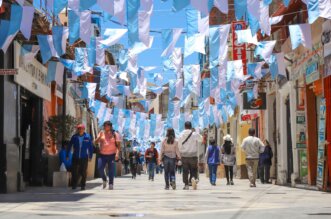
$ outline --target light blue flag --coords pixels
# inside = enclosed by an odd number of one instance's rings
[[[138,122],[139,128],[138,138],[142,140],[143,138],[144,140],[145,130],[145,123],[147,123],[147,120],[140,120],[139,124]]]
[[[96,4],[97,0],[80,0],[79,9],[81,11],[87,10],[89,9]],[[110,1],[109,4],[111,4]],[[53,0],[56,1],[58,0]]]
[[[155,114],[151,114],[150,117],[150,129],[149,133],[152,138],[155,137],[156,123],[157,122],[156,119],[157,115]]]
[[[126,49],[124,49],[120,51],[118,61],[119,59],[119,70],[121,71],[125,71],[127,69],[128,61],[128,50]]]
[[[148,112],[149,106],[149,102],[146,100],[142,100],[138,102],[140,103],[140,105],[141,103],[144,108],[145,112]]]
[[[192,113],[192,126],[193,128],[197,128],[199,125],[199,111],[197,110],[193,110]]]
[[[271,75],[273,80],[276,79],[276,75],[277,76],[279,72],[277,58],[275,54],[272,54],[270,57],[269,61],[268,62]]]
[[[118,121],[119,113],[120,109],[116,107],[114,107],[113,110],[113,116],[111,120],[112,123],[115,130],[118,130],[119,126]]]
[[[263,0],[264,5],[270,5],[272,2],[272,0]]]
[[[247,15],[249,26],[250,27],[252,36],[256,35],[256,34],[258,31],[260,26],[259,23],[259,19],[257,19],[252,15],[249,13],[247,13]]]
[[[248,102],[254,99],[254,93],[253,89],[250,89],[246,91],[247,99]]]
[[[55,15],[58,15],[68,4],[68,0],[54,0],[53,3],[53,11]]]
[[[283,5],[284,3],[285,7],[288,7],[291,0],[283,0]]]
[[[235,15],[237,20],[241,20],[246,17],[247,11],[247,0],[234,0]]]
[[[71,71],[73,71],[74,67],[74,60],[72,60],[60,58],[59,60],[64,66],[66,68]]]
[[[93,35],[93,37],[91,37],[90,45],[88,47],[88,65],[92,67],[96,64],[96,39]]]
[[[41,55],[43,64],[45,64],[50,58],[51,60],[52,54],[51,49],[49,43],[49,35],[37,35],[38,41],[40,48]]]
[[[77,47],[75,49],[75,55],[74,72],[78,75],[80,75],[85,73],[88,72],[92,73],[93,72],[93,68],[89,67],[88,62],[87,56],[88,58],[88,52],[87,48]]]
[[[48,64],[47,70],[46,83],[51,83],[49,82],[55,81],[56,71],[57,66],[57,62],[52,61],[51,60]]]
[[[52,30],[52,34],[54,47],[56,51],[59,56],[62,56],[66,51],[63,50],[63,46],[62,45],[64,32],[64,27],[62,26],[53,26]]]
[[[186,9],[186,13],[187,27],[187,36],[190,37],[197,33],[198,33],[198,14],[199,12],[197,10],[193,9]]]
[[[10,21],[6,20],[0,20],[0,48],[3,48],[4,43],[5,44],[8,34],[10,25]]]
[[[185,118],[185,114],[183,113],[181,113],[179,119],[179,133],[180,133],[184,130],[185,126],[185,121],[186,123]]]
[[[215,124],[215,119],[213,110],[213,106],[211,104],[210,108],[209,123],[211,125]]]
[[[222,106],[221,110],[221,114],[223,122],[223,123],[227,123],[228,119],[227,113],[226,112],[223,106]]]
[[[140,5],[140,0],[130,0],[132,1],[127,1],[127,15],[128,31],[129,47],[131,47],[132,48],[134,46],[135,42],[139,42],[139,29],[138,12]]]
[[[204,100],[210,97],[210,78],[207,78],[203,79],[201,84],[202,86],[202,99]]]
[[[78,14],[76,12],[72,10],[68,10],[68,15],[69,33],[69,44],[72,45],[75,41],[79,39],[80,35],[80,18]]]
[[[130,131],[131,117],[129,116],[125,118],[124,126],[124,130],[123,128],[124,133],[127,138],[131,138],[132,134]]]
[[[107,95],[108,84],[109,78],[109,71],[105,71],[104,69],[101,69],[100,74],[100,96],[102,97]]]
[[[308,0],[308,6],[307,4],[308,12],[308,20],[310,24],[314,23],[314,21],[318,18],[320,14],[319,7],[319,0]]]
[[[132,93],[134,93],[137,87],[137,75],[131,72],[128,72],[128,75],[130,79],[130,89]]]
[[[175,98],[176,94],[176,81],[174,80],[170,80],[169,83],[169,99],[171,100]]]
[[[177,12],[183,9],[189,5],[190,5],[190,0],[173,0],[173,8],[172,6],[173,11]]]
[[[210,70],[210,74],[211,78],[210,79],[211,83],[210,86],[210,90],[212,91],[218,87],[219,81],[219,72],[217,67],[212,68]],[[211,95],[213,95],[212,92]]]
[[[210,54],[209,68],[214,68],[218,66],[219,62],[219,58],[220,38],[220,32],[218,27],[211,27],[209,30],[209,46]]]

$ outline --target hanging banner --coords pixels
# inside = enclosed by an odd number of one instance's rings
[[[305,73],[306,79],[306,84],[309,84],[319,79],[320,77],[320,75],[318,67],[318,63],[317,61],[313,61],[313,62],[308,63],[306,67],[306,73],[305,71],[306,75]]]
[[[238,30],[242,30],[246,29],[246,25],[244,21],[234,21],[236,22],[232,22],[232,36],[233,60],[242,60],[243,65],[243,69],[244,75],[247,75],[247,60],[246,47],[245,43],[238,43],[238,37],[235,31]]]
[[[265,110],[266,108],[266,93],[258,93],[258,96],[255,100],[255,98],[249,101],[248,100],[247,93],[243,93],[243,109],[246,110]]]
[[[321,101],[320,105],[320,109],[318,133],[318,152],[317,163],[318,161],[317,170],[317,183],[316,183],[319,188],[322,188],[324,183],[324,177],[325,157],[325,142],[326,118],[326,103],[324,98],[322,98]]]
[[[296,147],[299,148],[306,148],[306,123],[305,112],[303,111],[298,111],[296,117],[296,139],[297,137],[296,143]]]

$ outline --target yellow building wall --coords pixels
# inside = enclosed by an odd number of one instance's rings
[[[246,163],[246,158],[244,153],[241,148],[241,145],[244,138],[248,136],[248,131],[250,127],[251,129],[251,124],[238,124],[238,133],[237,138],[236,153],[237,165],[245,165]]]

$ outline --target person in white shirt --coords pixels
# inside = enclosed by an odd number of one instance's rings
[[[258,166],[259,158],[260,153],[263,153],[264,149],[264,145],[263,143],[259,138],[255,137],[255,129],[251,128],[249,130],[249,136],[244,139],[241,146],[246,155],[246,165],[248,173],[250,183],[250,187],[256,187],[257,170]]]
[[[192,130],[192,126],[191,122],[185,122],[185,129],[180,135],[178,140],[179,144],[179,150],[182,158],[183,172],[183,181],[185,185],[183,189],[186,190],[190,189],[189,188],[189,172],[192,177],[192,185],[193,189],[196,189],[196,185],[198,177],[198,148],[199,144],[202,140],[202,138],[200,134]]]

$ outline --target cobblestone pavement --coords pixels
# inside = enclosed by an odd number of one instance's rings
[[[312,191],[279,186],[258,184],[256,188],[248,188],[248,180],[235,180],[235,186],[226,186],[224,179],[218,181],[218,185],[214,188],[210,185],[207,178],[201,175],[198,190],[192,190],[186,191],[182,190],[181,176],[177,176],[177,190],[164,190],[163,176],[157,175],[154,182],[148,181],[146,175],[142,175],[133,180],[128,176],[115,179],[115,190],[101,190],[101,180],[97,179],[89,182],[86,191],[73,191],[68,188],[56,188],[40,187],[28,188],[27,191],[21,193],[0,195],[0,218],[34,218],[113,218],[185,218],[189,219],[200,218],[206,219],[211,218],[255,218],[331,218],[331,194],[317,191]]]

